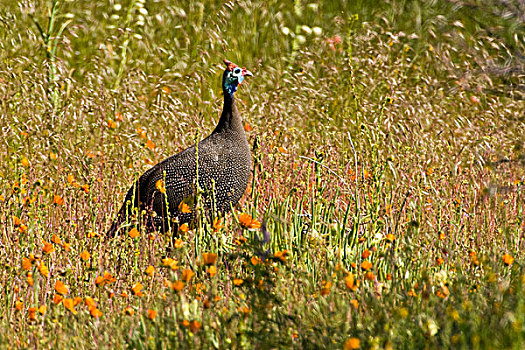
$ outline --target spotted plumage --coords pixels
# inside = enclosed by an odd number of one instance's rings
[[[168,220],[172,219],[173,227],[191,221],[194,216],[192,208],[197,186],[197,162],[198,164],[198,183],[203,192],[204,205],[209,210],[213,210],[221,214],[228,212],[238,201],[246,190],[250,174],[251,158],[250,149],[236,105],[234,95],[238,86],[246,76],[252,75],[249,71],[225,60],[226,68],[223,75],[224,104],[222,114],[214,131],[205,139],[193,146],[160,162],[145,172],[129,190],[113,224],[108,232],[108,236],[115,236],[121,227],[130,227],[126,224],[133,215],[133,208],[138,208],[140,212],[146,211],[146,222],[148,229],[164,232],[168,229]],[[181,201],[188,205],[189,210],[182,210]]]

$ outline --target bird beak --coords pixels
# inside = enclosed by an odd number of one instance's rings
[[[253,74],[249,71],[245,69],[244,68],[242,75],[245,76],[253,76]]]

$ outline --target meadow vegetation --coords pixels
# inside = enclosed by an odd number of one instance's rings
[[[131,349],[210,348],[456,349],[523,348],[525,341],[525,272],[521,252],[524,247],[525,113],[525,12],[522,1],[485,0],[293,1],[262,0],[224,1],[114,0],[100,1],[6,1],[0,9],[0,259],[0,348],[86,348]],[[105,235],[132,181],[155,163],[197,142],[212,131],[222,109],[221,77],[224,57],[247,68],[256,75],[240,87],[236,96],[253,152],[253,179],[236,210],[220,221],[208,222],[203,214],[196,225],[183,227],[173,242],[170,234],[132,230],[122,237],[107,240]]]

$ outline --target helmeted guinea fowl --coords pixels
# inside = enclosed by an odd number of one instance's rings
[[[146,211],[147,215],[146,220],[147,228],[165,232],[168,228],[168,220],[172,220],[174,226],[189,222],[194,218],[192,205],[197,189],[197,180],[202,193],[206,210],[215,210],[222,215],[237,203],[246,190],[250,175],[251,159],[250,149],[241,119],[236,106],[234,94],[245,76],[253,76],[250,72],[225,59],[226,68],[223,75],[222,85],[224,94],[224,103],[222,113],[216,128],[208,137],[191,147],[160,162],[145,172],[129,190],[121,207],[107,235],[113,237],[133,217],[133,208],[138,208],[139,212]],[[182,201],[190,205],[183,209]]]

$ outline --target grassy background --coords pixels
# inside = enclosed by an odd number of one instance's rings
[[[522,267],[525,160],[524,10],[519,1],[294,1],[171,2],[173,1],[35,1],[9,2],[0,9],[0,175],[1,265],[0,340],[2,347],[57,348],[364,348],[369,349],[522,348],[525,334],[525,272]],[[167,236],[143,232],[136,238],[103,238],[132,180],[158,161],[191,145],[212,131],[222,108],[221,77],[224,57],[255,73],[236,93],[254,155],[254,178],[234,215],[228,215],[217,233],[206,221],[184,235],[182,245],[168,254],[178,262],[166,268]],[[265,224],[267,232],[244,228],[237,219],[244,212]],[[217,252],[218,260],[209,266],[204,263],[203,252]],[[67,285],[67,292],[57,287],[57,280]],[[270,242],[260,242],[265,232]],[[144,273],[151,264],[154,273]]]

